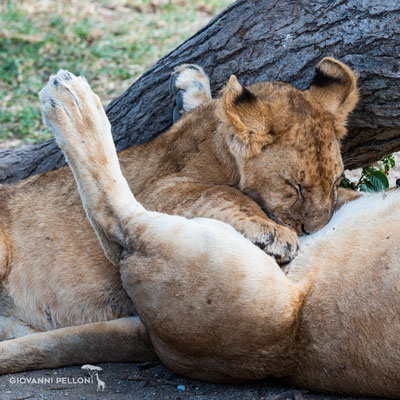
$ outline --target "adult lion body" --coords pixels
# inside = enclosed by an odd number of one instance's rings
[[[314,81],[309,90],[301,91],[284,83],[262,83],[245,90],[232,76],[221,99],[206,102],[184,117],[167,132],[152,142],[136,146],[119,154],[122,169],[138,199],[149,209],[189,217],[211,217],[229,223],[254,243],[284,261],[290,261],[297,252],[297,233],[315,232],[329,221],[337,200],[337,189],[343,169],[339,146],[347,116],[359,97],[353,73],[339,61],[327,57],[318,65]],[[1,211],[0,216],[0,315],[15,317],[11,320],[2,319],[0,335],[5,339],[26,334],[31,329],[46,330],[117,318],[136,314],[134,305],[122,286],[119,273],[106,258],[86,218],[70,169],[64,169],[33,177],[16,185],[2,187],[0,194]],[[180,88],[189,91],[191,85],[204,87],[204,76],[198,67],[189,66],[180,71],[177,80]],[[103,244],[109,241],[97,231],[107,257],[116,265],[119,261],[112,250]],[[83,119],[76,122],[82,130],[90,129],[90,120]],[[97,149],[93,145],[87,163],[97,159]],[[195,95],[183,98],[195,99]]]
[[[297,258],[288,265],[286,275],[274,260],[228,225],[216,220],[199,218],[191,219],[147,211],[134,197],[121,173],[104,112],[86,82],[62,71],[56,78],[51,79],[41,94],[44,116],[55,132],[57,140],[70,162],[88,216],[110,258],[120,258],[118,267],[124,287],[137,308],[141,320],[129,318],[39,333],[0,343],[0,372],[100,361],[147,360],[157,356],[173,371],[191,377],[217,382],[235,382],[256,380],[269,375],[284,377],[290,382],[315,390],[358,395],[368,395],[400,398],[399,299],[400,271],[400,191],[365,197],[343,206],[322,230],[304,240]],[[78,128],[83,115],[91,121],[86,130]],[[74,98],[85,99],[80,110]],[[57,90],[56,79],[62,88]]]

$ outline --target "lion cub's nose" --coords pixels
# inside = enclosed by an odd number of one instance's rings
[[[320,210],[307,216],[304,221],[301,227],[302,234],[311,234],[316,232],[323,228],[330,220],[332,216],[333,212],[329,210]]]

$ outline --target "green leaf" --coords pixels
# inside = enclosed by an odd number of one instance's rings
[[[389,183],[387,178],[385,174],[383,172],[379,171],[371,171],[370,174],[369,180],[364,182],[361,186],[360,184],[360,190],[364,192],[372,192],[370,193],[383,191],[389,187]]]
[[[373,193],[376,192],[376,191],[369,181],[365,183],[361,184],[359,188],[361,192],[369,192]]]
[[[340,186],[348,189],[351,189],[350,183],[347,179],[343,178],[341,181]]]
[[[374,188],[376,192],[377,192],[385,190],[389,187],[389,182],[386,175],[383,172],[379,171],[373,171],[371,174],[370,182],[371,184]]]

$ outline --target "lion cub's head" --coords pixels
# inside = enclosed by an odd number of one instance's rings
[[[279,223],[291,227],[300,234],[315,232],[324,226],[331,218],[337,198],[337,190],[343,170],[340,148],[340,141],[346,133],[345,125],[348,114],[352,111],[358,100],[358,91],[355,77],[351,70],[342,63],[332,58],[324,58],[317,67],[314,79],[309,89],[302,92],[289,84],[275,82],[259,83],[247,88],[242,87],[235,76],[231,77],[223,93],[219,111],[222,122],[221,127],[228,146],[237,161],[240,174],[240,188],[257,202],[272,219]]]

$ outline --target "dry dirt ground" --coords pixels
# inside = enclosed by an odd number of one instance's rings
[[[97,392],[96,377],[93,383],[74,383],[85,377],[89,378],[80,367],[71,367],[52,370],[43,370],[20,374],[6,375],[0,377],[0,400],[23,400],[27,399],[38,400],[68,399],[81,400],[136,400],[159,399],[184,400],[188,399],[199,400],[234,400],[238,399],[277,400],[291,399],[296,400],[332,400],[357,399],[348,397],[340,397],[317,394],[291,387],[277,381],[268,380],[250,385],[235,386],[215,384],[211,384],[179,377],[170,372],[162,364],[154,362],[142,364],[103,364],[99,365],[102,369],[98,377],[105,383],[105,392]],[[17,379],[22,380],[25,378],[38,379],[44,378],[51,379],[53,383],[42,384],[14,383]]]

